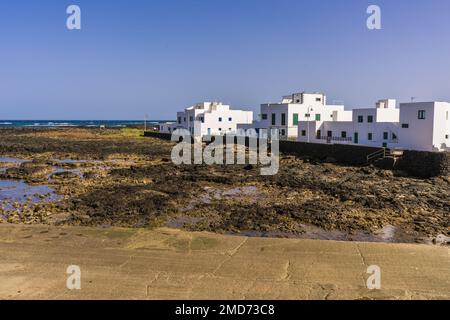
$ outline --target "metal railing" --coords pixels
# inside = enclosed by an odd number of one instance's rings
[[[352,137],[338,137],[320,136],[316,136],[317,139],[321,140],[325,140],[330,143],[330,142],[334,141],[345,142],[352,142]]]
[[[377,159],[384,158],[388,155],[388,151],[389,152],[387,148],[383,148],[379,150],[368,155],[367,156],[367,163],[368,163],[372,160]]]

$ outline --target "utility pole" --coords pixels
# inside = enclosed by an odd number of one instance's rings
[[[147,122],[148,114],[145,114],[144,121],[144,132],[147,131]]]

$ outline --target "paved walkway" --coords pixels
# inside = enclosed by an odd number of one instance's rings
[[[146,230],[118,229],[102,229],[74,227],[23,226],[0,224],[0,298],[5,299],[232,299],[389,299],[441,298],[450,299],[450,257],[448,248],[417,245],[361,243],[308,240],[272,239],[224,236],[207,233],[192,233],[170,229]],[[378,265],[381,269],[381,290],[370,290],[366,289],[367,269],[368,265]],[[68,290],[66,286],[67,275],[66,270],[69,265],[78,265],[81,269],[81,290]]]

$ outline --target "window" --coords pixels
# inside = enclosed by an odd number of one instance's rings
[[[327,131],[327,137],[332,137],[332,131]]]
[[[445,139],[448,140],[449,139],[449,135],[447,135],[449,134],[445,135]]]
[[[306,136],[306,130],[302,130],[301,133],[302,136]]]
[[[358,116],[358,121],[359,123],[363,123],[363,116]]]
[[[371,115],[370,114],[367,118],[367,122],[369,123],[373,123],[373,116]]]
[[[319,140],[321,136],[321,130],[317,130],[316,135]]]
[[[218,120],[220,122],[222,122],[222,117],[219,117]]]
[[[204,122],[204,117],[201,117],[200,119],[203,124]]]
[[[230,128],[227,129],[230,131],[232,131],[232,129]]]
[[[261,117],[262,120],[267,120],[267,114],[262,114]]]
[[[298,125],[299,118],[298,117],[298,113],[294,113],[293,116],[293,125]]]
[[[392,133],[392,140],[397,140],[397,135],[394,133]]]
[[[230,116],[228,119],[229,122],[232,122],[232,118]]]
[[[285,136],[285,129],[282,129],[281,131],[281,135],[284,136]]]
[[[341,138],[346,138],[347,136],[347,132],[346,131],[342,131],[341,134]]]
[[[287,114],[283,113],[281,115],[281,125],[284,125],[282,126],[286,125],[286,115]]]
[[[296,103],[300,103],[300,100],[298,99],[297,98]]]
[[[418,119],[422,120],[426,118],[426,111],[424,110],[419,110],[418,113]]]
[[[315,120],[318,121],[322,120],[321,119],[321,114],[316,114],[315,116]]]
[[[389,135],[388,136],[388,132],[383,132],[383,140],[387,140]]]
[[[181,117],[178,117],[178,124],[181,124]]]
[[[193,116],[190,116],[190,120],[192,123],[193,120]]]
[[[222,131],[222,128],[218,128],[219,131]]]
[[[183,121],[186,122],[186,117],[184,117]]]
[[[320,102],[321,100],[321,98],[316,98],[316,102]]]
[[[304,117],[309,118],[310,116],[310,114],[308,113],[304,115],[306,116]]]
[[[271,121],[272,125],[275,125],[276,123],[276,114],[272,114],[271,116],[271,120],[273,121]]]
[[[400,126],[404,129],[408,129],[409,128],[409,124],[407,124],[405,123]]]
[[[368,133],[368,140],[371,141],[372,141],[373,137],[373,134],[372,133]]]

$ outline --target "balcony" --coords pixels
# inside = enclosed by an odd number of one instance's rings
[[[334,141],[339,142],[352,142],[352,137],[344,137],[346,138],[341,137],[337,137],[321,136],[317,136],[316,139],[322,140],[326,140],[328,144]]]

